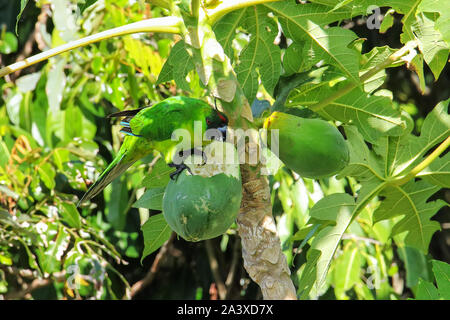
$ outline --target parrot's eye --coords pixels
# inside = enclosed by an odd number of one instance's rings
[[[208,125],[212,125],[210,124],[212,123],[210,119],[206,118],[206,122]]]

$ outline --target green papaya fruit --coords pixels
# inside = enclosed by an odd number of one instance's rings
[[[271,150],[276,152],[278,149],[278,157],[286,166],[304,177],[317,179],[331,176],[338,173],[348,164],[349,158],[349,150],[346,141],[337,128],[326,121],[319,119],[307,119],[280,112],[274,112],[264,121],[264,127],[267,131],[266,141]]]
[[[235,220],[239,211],[242,195],[242,185],[237,154],[233,146],[229,143],[213,142],[204,149],[207,159],[207,164],[201,165],[188,160],[184,162],[191,168],[192,174],[186,169],[174,180],[169,181],[163,197],[163,214],[169,226],[179,235],[187,241],[199,241],[214,238],[226,232]],[[223,161],[225,153],[231,154],[232,161]]]

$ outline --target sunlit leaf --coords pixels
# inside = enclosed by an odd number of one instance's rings
[[[18,25],[21,18],[21,16],[29,0],[20,0],[20,9],[19,14],[18,14],[16,19],[15,30],[16,34],[18,34]]]
[[[425,255],[419,250],[415,248],[406,246],[407,247],[399,247],[397,250],[400,258],[403,262],[405,266],[406,272],[406,285],[410,288],[415,287],[418,283],[419,279],[427,280],[431,279],[430,278],[427,265],[427,260]]]
[[[449,300],[450,298],[450,265],[442,261],[434,260],[432,262],[432,269],[435,276],[438,289],[440,295],[442,299]]]
[[[401,186],[390,186],[384,189],[380,195],[385,197],[375,212],[374,217],[375,222],[399,216],[401,218],[394,226],[392,231],[393,235],[399,235],[395,240],[402,244],[414,247],[426,253],[432,236],[440,227],[438,222],[430,220],[437,212],[441,208],[446,204],[443,200],[429,201],[427,203],[428,198],[438,191],[439,187],[431,185],[424,181],[411,181],[406,184]]]
[[[162,201],[164,193],[165,188],[154,188],[147,190],[133,205],[133,207],[138,208],[144,208],[156,210],[162,210]]]
[[[144,239],[144,250],[141,259],[141,263],[144,258],[155,251],[163,245],[170,237],[172,231],[165,220],[163,214],[157,214],[149,218],[141,228],[143,233]]]
[[[169,167],[163,159],[159,159],[152,168],[150,174],[146,175],[142,182],[142,186],[146,187],[147,189],[165,187],[170,179],[170,174],[175,171],[173,168]]]
[[[301,277],[300,282],[315,283],[308,289],[312,291],[303,290],[302,296],[312,295],[314,297],[318,295],[325,283],[326,278],[333,256],[337,249],[343,234],[349,225],[355,205],[353,198],[347,194],[333,194],[318,201],[310,211],[310,216],[318,220],[325,221],[331,221],[334,225],[325,227],[316,234],[311,244],[310,250],[321,252],[320,257],[314,256],[313,260],[308,255],[307,268],[315,270]],[[304,278],[306,276],[310,278],[309,280]]]
[[[55,180],[54,180],[56,173],[54,169],[51,165],[50,163],[46,162],[41,165],[37,169],[42,180],[48,189],[52,190],[55,186]]]
[[[59,206],[60,212],[61,215],[64,221],[67,222],[70,227],[79,228],[77,229],[81,228],[81,221],[79,213],[75,205],[75,204],[69,202],[61,201]]]

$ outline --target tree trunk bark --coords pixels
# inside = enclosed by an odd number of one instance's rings
[[[291,279],[287,261],[281,249],[280,239],[277,234],[275,222],[272,213],[272,207],[270,197],[270,190],[266,176],[260,175],[261,165],[253,167],[243,163],[241,170],[243,185],[243,197],[241,205],[241,209],[237,219],[238,229],[242,244],[242,251],[244,262],[244,266],[250,276],[261,288],[264,299],[269,300],[296,299],[296,291]]]

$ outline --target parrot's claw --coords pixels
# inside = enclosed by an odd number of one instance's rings
[[[192,149],[185,151],[181,151],[179,152],[179,156],[183,159],[185,159],[191,155],[197,155],[201,156],[203,161],[201,165],[204,166],[207,162],[207,157],[204,151],[196,148],[192,148]]]
[[[186,169],[187,169],[190,174],[193,175],[192,171],[191,170],[188,166],[183,163],[180,164],[170,163],[167,166],[177,168],[175,169],[177,170],[170,174],[170,179],[172,180],[176,180],[179,174]]]

